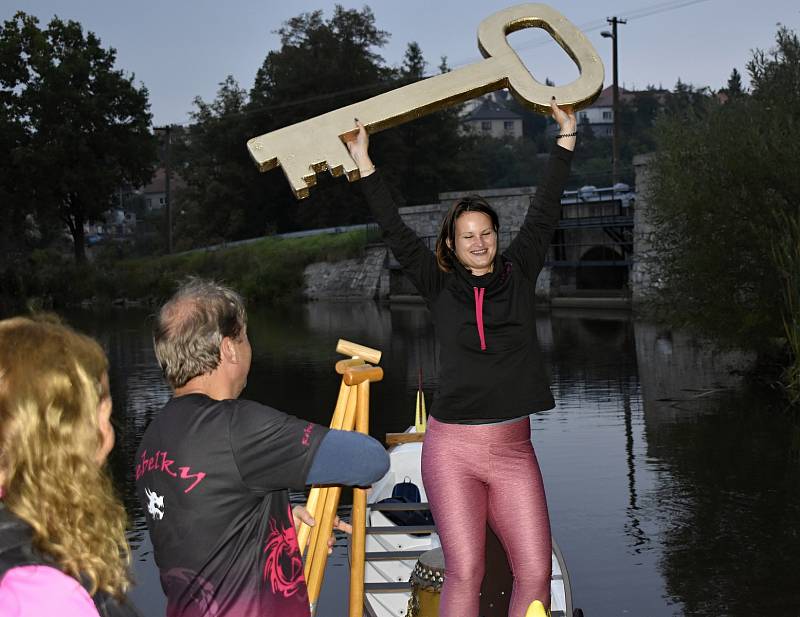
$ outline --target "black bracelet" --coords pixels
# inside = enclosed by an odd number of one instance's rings
[[[557,135],[556,139],[564,138],[569,137],[574,137],[578,135],[577,131],[574,132],[565,134],[561,134]]]

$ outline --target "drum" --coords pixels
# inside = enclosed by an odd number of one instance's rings
[[[485,567],[486,573],[481,587],[480,614],[484,617],[505,617],[508,613],[513,579],[502,544],[492,529],[487,524]],[[410,578],[412,593],[408,605],[407,617],[438,617],[441,591],[445,576],[444,557],[441,547],[424,552],[419,558]]]
[[[424,552],[419,558],[411,575],[410,580],[412,587],[411,597],[408,604],[407,617],[438,617],[439,613],[440,595],[445,573],[443,553],[441,547]]]

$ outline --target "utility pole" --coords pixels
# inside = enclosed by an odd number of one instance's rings
[[[167,222],[167,251],[170,255],[173,251],[173,243],[172,214],[170,194],[170,161],[171,139],[171,126],[168,125],[163,127],[154,127],[154,131],[165,131],[164,159],[165,179],[165,203]]]
[[[612,39],[612,60],[613,82],[613,117],[612,168],[612,184],[618,183],[619,161],[619,97],[618,74],[618,47],[617,24],[626,24],[628,20],[621,20],[615,16],[611,18],[607,18],[607,22],[612,26],[612,32],[602,31],[601,36]]]

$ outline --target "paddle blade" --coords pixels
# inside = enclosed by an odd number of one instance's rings
[[[425,404],[424,392],[422,390],[418,390],[416,399],[415,422],[415,428],[417,433],[424,433],[426,429],[427,418]]]

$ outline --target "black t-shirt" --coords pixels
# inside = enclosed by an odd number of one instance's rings
[[[145,432],[136,457],[137,494],[143,506],[167,603],[167,617],[308,617],[309,611],[307,591],[289,501],[288,488],[302,490],[316,450],[328,429],[247,400],[216,401],[198,393],[171,399]]]

